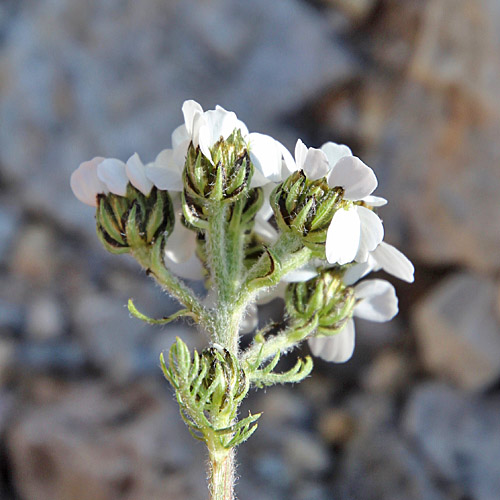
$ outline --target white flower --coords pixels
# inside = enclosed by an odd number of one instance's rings
[[[146,196],[150,194],[153,184],[148,178],[147,172],[151,166],[143,164],[138,154],[134,153],[126,163],[118,159],[110,158],[96,157],[89,161],[83,162],[71,176],[70,185],[76,197],[81,201],[91,206],[97,206],[97,202],[96,198],[97,194],[110,192],[120,196],[126,196],[127,186],[129,182]]]
[[[343,191],[343,198],[349,202],[364,201],[372,206],[380,206],[385,204],[385,200],[381,198],[370,196],[377,186],[377,179],[372,169],[363,163],[359,158],[355,157],[347,146],[329,142],[325,143],[320,149],[309,148],[299,139],[296,144],[295,153],[295,160],[297,168],[303,170],[309,179],[314,180],[326,177],[329,187],[340,187]],[[350,203],[344,208],[340,208],[334,215],[328,229],[325,249],[328,262],[333,264],[337,263],[341,265],[354,261],[363,262],[367,260],[369,252],[375,249],[382,240],[384,233],[382,222],[374,212],[365,207]]]
[[[196,232],[189,229],[184,226],[181,221],[182,215],[182,208],[180,194],[171,194],[175,218],[174,228],[168,239],[165,247],[164,262],[169,269],[179,276],[186,279],[199,280],[203,279],[203,267],[200,261],[196,255]]]
[[[289,169],[294,167],[293,159],[284,146],[270,136],[258,133],[249,133],[248,129],[244,123],[238,119],[235,113],[218,106],[213,110],[204,111],[198,103],[192,100],[184,101],[182,108],[184,123],[175,129],[172,135],[172,149],[166,150],[161,153],[155,162],[154,167],[148,174],[149,179],[160,189],[172,189],[171,185],[177,190],[182,190],[182,173],[189,144],[192,142],[194,147],[199,147],[203,155],[213,163],[210,149],[221,139],[226,139],[236,130],[240,130],[243,138],[247,142],[251,160],[255,168],[251,184],[251,188],[263,186],[271,182],[279,182],[291,173]]]
[[[125,165],[125,170],[129,180],[132,185],[146,196],[148,197],[153,187],[152,181],[148,178],[147,174],[151,164],[144,165],[137,153],[136,153],[130,157]]]
[[[97,174],[97,166],[105,159],[102,157],[96,157],[91,160],[83,162],[72,174],[70,180],[70,185],[74,194],[78,200],[90,206],[97,207],[97,195],[103,193],[103,194],[108,192],[106,185],[100,180]]]
[[[374,251],[370,252],[369,256],[366,262],[362,263],[358,263],[349,268],[344,275],[344,281],[348,284],[354,283],[372,271],[377,271],[381,269],[390,274],[404,281],[411,283],[414,281],[414,267],[411,262],[403,253],[393,246],[385,242],[381,242]]]
[[[393,286],[388,282],[384,280],[375,279],[361,282],[354,287],[355,296],[358,301],[354,308],[353,316],[377,322],[385,322],[390,320],[398,313],[398,300]],[[308,340],[309,345],[313,354],[326,360],[341,363],[347,361],[352,355],[354,349],[355,339],[355,330],[354,321],[351,317],[346,323],[343,329],[333,336],[319,337],[313,337]]]

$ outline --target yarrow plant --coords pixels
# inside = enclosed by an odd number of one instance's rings
[[[275,371],[281,356],[306,341],[313,355],[338,364],[351,358],[355,343],[354,316],[383,323],[398,313],[398,302],[393,285],[383,279],[363,279],[372,271],[382,270],[408,282],[413,282],[414,266],[399,250],[384,241],[384,227],[376,211],[388,201],[373,195],[378,183],[374,171],[353,154],[347,146],[329,142],[316,150],[297,140],[294,156],[280,143],[268,135],[250,132],[235,114],[218,106],[206,112],[193,100],[183,103],[184,122],[172,133],[172,148],[161,151],[153,162],[144,164],[136,153],[126,161],[97,157],[81,164],[71,177],[71,187],[78,200],[96,208],[97,235],[110,253],[129,253],[182,307],[169,318],[152,319],[139,312],[132,300],[128,303],[130,314],[150,324],[164,324],[182,317],[190,317],[208,337],[208,347],[201,352],[192,351],[177,337],[168,354],[159,356],[163,373],[174,389],[181,415],[193,436],[207,444],[209,459],[209,487],[212,500],[233,500],[235,448],[255,433],[260,413],[239,416],[239,406],[251,387],[257,388],[301,381],[312,372],[312,357],[299,358],[294,367],[284,372]],[[286,312],[281,329],[266,327],[257,331],[257,305],[277,297],[285,299]],[[184,280],[205,280],[207,295],[201,299]],[[246,350],[240,347],[240,336],[254,331],[252,340]]]

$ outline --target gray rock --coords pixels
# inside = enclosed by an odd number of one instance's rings
[[[500,489],[500,449],[498,445],[500,441],[500,399],[496,396],[487,399],[476,395],[467,395],[443,385],[434,383],[421,386],[414,391],[407,405],[404,420],[404,427],[407,433],[414,441],[419,449],[438,470],[443,477],[458,484],[466,495],[477,500],[497,500]]]
[[[416,327],[422,359],[426,367],[435,374],[452,380],[460,387],[471,390],[479,390],[487,387],[500,378],[500,324],[496,315],[496,288],[494,283],[487,279],[473,274],[458,274],[448,278],[419,303],[413,312],[413,320]]]
[[[53,404],[34,407],[22,412],[9,433],[8,442],[14,485],[21,498],[60,500],[75,498],[86,500],[110,500],[117,499],[152,500],[197,499],[206,496],[205,473],[203,469],[203,448],[191,439],[178,414],[174,400],[154,387],[130,387],[125,391],[117,391],[103,385],[84,383],[71,386]]]
[[[47,340],[55,338],[59,336],[63,333],[65,326],[65,319],[61,304],[56,298],[47,294],[40,294],[33,299],[27,309],[26,333],[34,339],[41,340]]]
[[[0,331],[9,332],[19,332],[22,328],[24,324],[25,320],[25,316],[23,307],[15,303],[2,299],[0,299]]]
[[[0,389],[8,382],[11,375],[13,371],[15,359],[15,345],[13,341],[9,339],[0,338]]]
[[[50,373],[55,372],[62,374],[70,375],[81,374],[86,367],[89,361],[85,352],[80,345],[73,341],[69,340],[56,340],[47,341],[26,341],[18,343],[15,348],[15,363],[16,373],[20,375]]]
[[[440,491],[434,483],[432,475],[428,473],[426,467],[412,451],[410,447],[404,443],[396,432],[388,430],[377,433],[360,435],[350,443],[346,450],[346,454],[339,467],[337,478],[332,489],[339,499],[390,500],[444,500],[450,498],[446,493]]]
[[[15,236],[20,224],[20,217],[19,212],[15,209],[11,199],[11,203],[9,205],[2,203],[0,206],[0,262],[6,261],[12,247]]]
[[[431,263],[445,265],[452,262],[483,271],[491,272],[499,268],[498,249],[500,245],[500,209],[498,165],[500,161],[500,147],[497,138],[500,133],[500,108],[497,97],[500,91],[500,62],[496,55],[500,49],[500,26],[499,3],[495,0],[476,1],[472,0],[430,0],[421,18],[413,51],[404,59],[409,62],[408,77],[401,85],[391,88],[392,101],[385,106],[385,119],[379,128],[382,132],[380,140],[370,146],[370,154],[364,158],[374,166],[380,179],[381,195],[386,195],[398,210],[391,211],[390,206],[384,212],[389,241],[398,242],[413,256]],[[399,20],[400,25],[406,30],[407,25]]]
[[[103,293],[88,293],[80,296],[77,302],[74,318],[76,328],[82,343],[93,363],[117,380],[124,381],[134,374],[133,368],[138,366],[136,356],[139,355],[138,349],[142,346],[147,337],[150,326],[134,318],[129,317],[125,302]],[[153,362],[148,356],[143,362]],[[154,365],[158,364],[157,357]]]
[[[396,430],[394,401],[381,395],[359,394],[346,401],[346,407],[356,419],[357,431],[353,438],[347,443],[341,456],[330,491],[335,492],[335,497],[344,500],[356,499],[371,500],[443,500],[450,498],[437,487],[429,470]]]

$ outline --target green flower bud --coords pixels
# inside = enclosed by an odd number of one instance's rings
[[[276,187],[271,196],[271,202],[278,226],[283,231],[292,231],[301,237],[305,246],[314,250],[322,250],[326,241],[327,231],[334,214],[341,205],[343,192],[341,188],[329,188],[325,178],[312,181],[308,179],[302,170],[294,173],[282,183]]]
[[[252,168],[247,146],[239,130],[235,130],[226,140],[219,140],[211,150],[213,163],[202,154],[199,148],[194,148],[192,144],[188,148],[184,172],[184,187],[183,200],[187,207],[188,214],[193,214],[194,219],[206,220],[212,202],[223,202],[232,203],[243,197],[251,178]]]
[[[97,233],[105,248],[112,253],[119,254],[129,252],[135,248],[153,243],[159,237],[168,238],[174,226],[174,214],[171,200],[168,192],[153,188],[149,196],[146,196],[129,184],[127,188],[127,193],[125,197],[119,196],[111,193],[98,195],[98,204],[96,213]]]
[[[355,300],[353,288],[345,285],[342,279],[342,274],[334,270],[325,270],[318,276],[308,281],[289,284],[287,288],[285,297],[287,312],[291,318],[305,322],[309,321],[316,315],[318,319],[317,335],[327,336],[335,334],[342,328],[347,320],[352,317]]]
[[[248,392],[250,383],[249,379],[239,363],[237,357],[224,348],[216,346],[203,350],[201,355],[195,350],[192,356],[184,342],[178,337],[170,349],[168,367],[163,356],[160,357],[163,373],[175,390],[182,417],[194,436],[206,442],[216,439],[223,448],[229,449],[246,440],[256,429],[256,422],[261,414],[251,415],[235,423],[238,407]]]

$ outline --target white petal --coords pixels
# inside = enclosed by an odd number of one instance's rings
[[[293,157],[286,147],[277,141],[282,154],[283,159],[282,163],[281,180],[285,180],[288,177],[294,172],[298,170],[298,169]]]
[[[112,158],[103,160],[98,166],[97,173],[99,178],[107,187],[111,193],[121,196],[125,196],[129,180],[128,179],[125,168],[125,163],[120,160]]]
[[[205,112],[204,115],[207,127],[210,132],[210,137],[211,143],[208,147],[212,147],[220,138],[225,139],[236,129],[239,121],[235,113],[227,111],[223,108],[217,105],[215,110],[210,110]]]
[[[309,263],[298,269],[293,271],[291,271],[281,278],[284,282],[290,283],[307,281],[317,276],[318,272],[316,266],[311,263]]]
[[[146,173],[148,178],[158,189],[179,192],[183,190],[182,174],[182,170],[179,166],[175,158],[174,150],[170,149],[166,149],[159,153],[153,165],[149,165]]]
[[[359,158],[352,156],[345,156],[336,163],[331,172],[328,179],[328,183],[330,187],[341,186],[344,190],[344,199],[355,201],[360,200],[369,195],[374,191],[378,184],[377,179],[372,169],[363,163]]]
[[[351,207],[347,210],[340,208],[334,215],[328,229],[325,249],[328,262],[333,264],[338,263],[342,265],[353,261],[358,251],[360,240],[360,219],[355,207]]]
[[[78,200],[90,206],[97,206],[97,194],[102,193],[106,193],[107,189],[104,183],[98,178],[97,171],[97,166],[105,159],[102,157],[96,157],[91,160],[81,163],[79,167],[71,174],[70,183],[71,189]]]
[[[277,298],[284,299],[285,295],[286,288],[289,284],[283,281],[281,281],[275,286],[260,292],[257,298],[256,303],[259,305],[263,305],[268,303]]]
[[[355,316],[372,321],[379,322],[383,322],[388,321],[394,317],[398,312],[398,300],[393,286],[388,281],[377,279],[365,280],[354,287],[355,297],[360,300],[356,305],[354,311]]]
[[[278,142],[270,136],[258,133],[252,133],[248,135],[249,152],[251,160],[256,170],[262,174],[267,181],[277,182],[281,182],[282,160],[282,152]]]
[[[296,143],[295,150],[294,155],[295,153],[295,160],[297,167],[298,170],[303,170],[305,161],[307,156],[308,149],[301,139],[298,139]]]
[[[381,242],[376,249],[372,252],[372,256],[381,268],[388,273],[398,278],[411,283],[414,281],[414,267],[410,260],[401,252],[393,246],[385,242]]]
[[[238,119],[237,119],[235,124],[235,128],[240,130],[243,138],[246,138],[249,134],[248,128],[244,122]]]
[[[126,164],[126,173],[130,183],[140,191],[146,196],[150,194],[153,184],[150,179],[147,178],[146,173],[146,169],[139,156],[136,152],[135,154],[130,157]]]
[[[371,195],[363,198],[362,201],[366,203],[368,205],[372,207],[378,207],[385,206],[388,202],[386,199],[381,197]]]
[[[172,148],[175,149],[182,144],[187,143],[186,148],[187,150],[187,147],[191,141],[191,137],[184,123],[176,128],[173,132],[171,136]]]
[[[328,160],[331,170],[340,159],[346,156],[352,156],[352,151],[348,146],[332,142],[328,142],[323,144],[320,149],[324,152]]]
[[[314,337],[309,339],[308,341],[312,354],[316,356],[332,362],[341,363],[348,361],[352,356],[355,344],[355,329],[353,320],[349,319],[343,329],[335,335],[326,337]]]
[[[343,281],[347,286],[354,284],[373,270],[372,260],[369,259],[365,262],[361,263],[357,263],[350,267],[346,270],[343,276]]]
[[[194,121],[196,116],[203,113],[203,109],[200,104],[193,100],[186,100],[182,106],[182,112],[184,117],[185,125],[188,134],[192,136],[193,132],[193,127]]]
[[[356,206],[361,224],[361,232],[359,249],[355,260],[358,262],[366,262],[368,259],[369,253],[375,249],[383,239],[384,235],[384,230],[382,222],[378,216],[371,210],[362,206]]]
[[[173,261],[165,254],[164,263],[173,273],[182,278],[193,280],[201,280],[204,278],[203,267],[201,263],[194,253],[189,259],[184,262],[177,263]]]
[[[304,162],[303,169],[308,179],[312,180],[316,180],[326,176],[329,171],[329,166],[327,158],[324,152],[319,149],[309,148]]]
[[[174,231],[169,235],[165,249],[165,255],[174,263],[179,264],[188,261],[195,254],[196,246],[196,233],[193,231],[185,227],[180,220],[180,218],[177,213],[175,220]]]
[[[246,334],[252,332],[258,325],[258,309],[256,304],[253,303],[248,306],[242,321],[240,325],[240,329],[239,330],[241,334]]]
[[[264,201],[262,206],[259,210],[256,217],[266,221],[272,216],[273,212],[270,202],[270,196],[275,187],[275,183],[269,183],[264,186],[262,186],[263,192]]]

